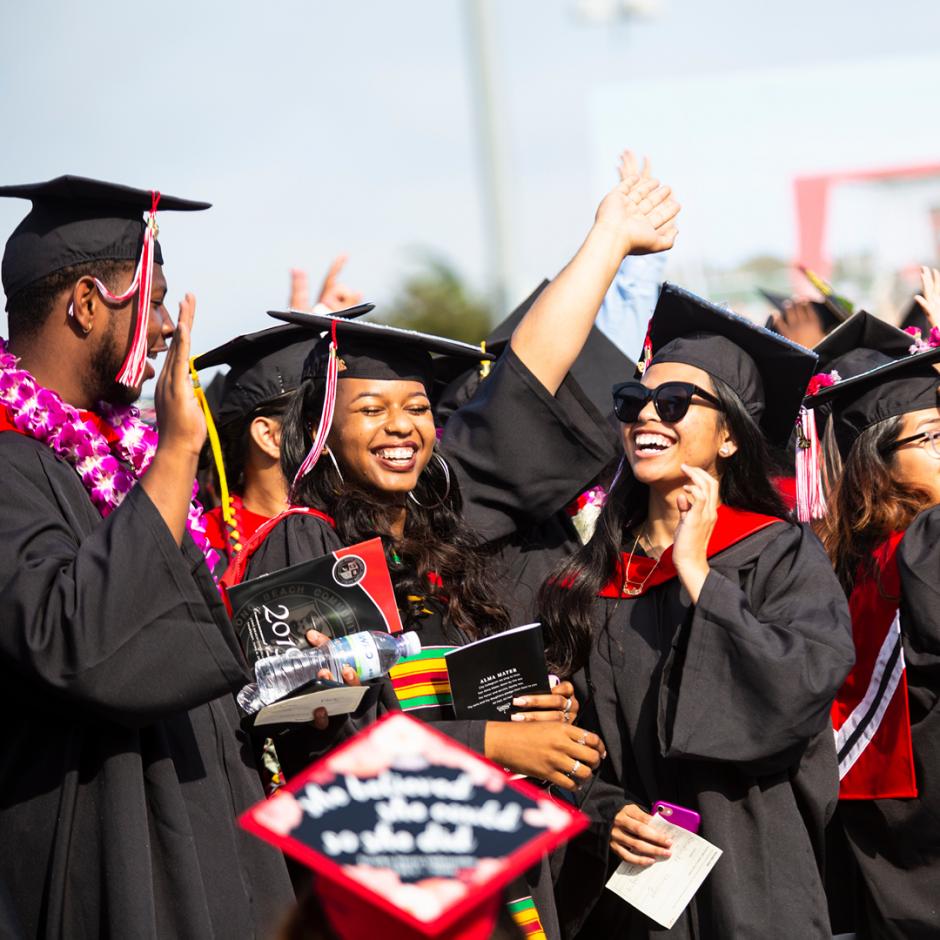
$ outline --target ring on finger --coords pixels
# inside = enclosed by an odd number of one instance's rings
[[[566,698],[565,702],[562,713],[566,715],[570,713],[573,705],[573,700],[570,696]]]
[[[586,745],[587,739],[587,732],[584,732],[578,740],[577,743],[582,746]]]
[[[582,763],[576,758],[574,764],[570,771],[569,771],[564,774],[572,780],[580,768]]]

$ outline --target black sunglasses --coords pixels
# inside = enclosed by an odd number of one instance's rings
[[[613,391],[614,412],[620,421],[628,424],[636,422],[647,403],[652,400],[657,414],[666,423],[676,423],[685,417],[692,402],[693,396],[697,395],[720,409],[721,403],[714,395],[694,384],[685,382],[667,382],[653,389],[648,388],[635,380],[615,385]]]

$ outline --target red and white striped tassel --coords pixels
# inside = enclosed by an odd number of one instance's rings
[[[329,352],[324,402],[320,420],[313,442],[309,451],[294,477],[292,484],[292,488],[296,486],[311,469],[316,465],[323,451],[333,420],[338,380],[339,362],[337,349],[336,324],[335,319],[332,325],[332,333]]]
[[[809,522],[824,517],[826,510],[826,504],[820,468],[821,450],[817,433],[815,416],[813,410],[802,407],[797,426],[796,469],[796,503],[798,519],[802,522]]]
[[[132,342],[127,355],[116,377],[117,382],[128,387],[137,387],[143,380],[148,348],[147,338],[153,275],[154,243],[157,229],[156,213],[161,194],[153,190],[151,210],[146,226],[141,256],[133,282],[123,294],[115,295],[97,278],[96,285],[103,297],[113,304],[124,305],[137,293],[138,303]]]

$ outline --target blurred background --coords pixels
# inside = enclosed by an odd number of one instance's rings
[[[604,192],[615,183],[617,155],[626,145],[651,157],[655,174],[673,186],[684,208],[666,277],[763,321],[769,310],[755,288],[812,293],[793,265],[803,262],[831,280],[840,294],[896,322],[918,287],[918,264],[937,264],[940,253],[940,131],[938,127],[940,4],[911,0],[793,0],[783,5],[742,0],[371,0],[246,3],[169,0],[147,6],[100,0],[84,3],[5,2],[0,13],[0,181],[17,184],[74,172],[214,202],[206,214],[159,216],[172,302],[191,289],[198,297],[195,345],[201,351],[235,334],[270,325],[263,311],[287,304],[291,267],[308,271],[313,295],[335,255],[349,253],[342,280],[377,303],[381,314],[475,341],[545,276],[552,276],[576,249]],[[27,209],[17,200],[1,200],[0,233],[5,238]]]

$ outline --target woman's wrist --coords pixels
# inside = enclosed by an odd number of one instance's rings
[[[697,604],[710,570],[707,560],[688,564],[681,567],[677,566],[677,571],[681,584],[689,595],[692,605]]]

